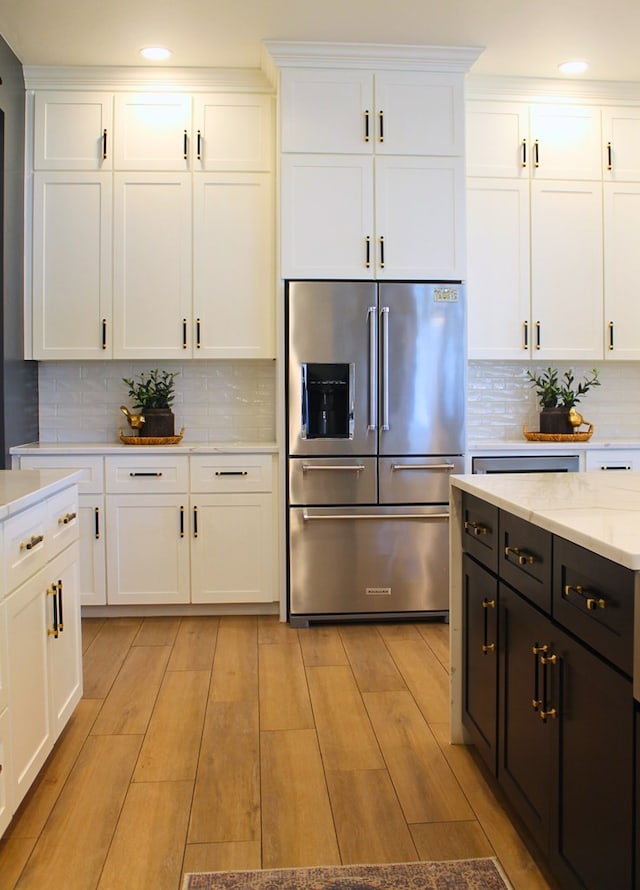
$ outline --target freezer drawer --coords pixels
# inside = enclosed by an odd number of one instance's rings
[[[289,459],[289,492],[290,504],[296,505],[375,504],[377,499],[376,458],[328,458]]]
[[[290,584],[289,616],[292,622],[313,618],[367,614],[444,613],[449,609],[448,580],[448,509],[439,507],[407,507],[369,508],[356,506],[348,508],[290,508],[289,554]]]
[[[460,455],[440,455],[428,457],[388,457],[379,459],[380,504],[388,504],[449,503],[449,480],[451,474],[460,474],[464,472],[464,458]]]

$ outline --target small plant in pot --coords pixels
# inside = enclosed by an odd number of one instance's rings
[[[180,373],[157,369],[153,369],[146,373],[142,373],[136,378],[121,378],[128,387],[128,394],[132,398],[134,411],[140,412],[133,416],[123,405],[122,410],[127,416],[131,425],[140,430],[140,435],[148,438],[155,437],[172,437],[175,433],[175,418],[171,409],[175,396],[175,377]]]
[[[574,407],[591,388],[600,385],[597,368],[592,369],[581,382],[576,381],[573,370],[568,368],[561,376],[557,369],[549,367],[543,371],[526,371],[527,375],[538,396],[541,407],[540,420],[540,432],[554,434],[571,434],[575,432],[575,428],[583,422],[581,416],[576,412]]]

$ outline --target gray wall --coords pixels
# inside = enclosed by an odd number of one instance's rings
[[[24,252],[24,168],[25,146],[25,91],[22,65],[5,41],[0,36],[0,108],[4,113],[4,195],[2,243],[3,276],[0,284],[2,307],[2,360],[0,364],[0,466],[9,467],[8,451],[11,446],[38,440],[38,401],[37,362],[23,360],[23,274]]]

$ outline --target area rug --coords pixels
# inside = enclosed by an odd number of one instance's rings
[[[267,870],[212,872],[185,875],[183,890],[510,890],[510,886],[494,858],[420,862],[395,864],[333,866]]]

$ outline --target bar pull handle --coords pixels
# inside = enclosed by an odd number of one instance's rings
[[[186,161],[188,158],[188,132],[185,128],[183,135],[183,156]]]
[[[528,351],[529,348],[529,331],[528,322],[526,319],[523,323],[523,348]]]
[[[107,129],[105,128],[102,135],[102,160],[106,160],[108,156],[107,151]]]
[[[185,508],[182,504],[180,507],[180,513],[179,534],[180,538],[184,538],[185,534],[184,523]]]
[[[536,350],[540,350],[541,346],[541,325],[540,321],[536,321],[535,328],[536,326]]]
[[[536,139],[534,143],[534,165],[537,169],[540,165],[539,158],[539,141]]]
[[[614,350],[614,324],[611,320],[608,324],[608,328],[609,340],[608,346],[609,350]]]
[[[527,165],[527,141],[524,137],[521,144],[521,167],[526,169]]]
[[[537,560],[533,555],[517,547],[506,546],[504,552],[508,560],[511,555],[514,555],[517,559],[517,563],[521,566],[534,564]]]
[[[59,579],[57,585],[53,585],[57,588],[58,600],[58,623],[59,631],[62,632],[64,631],[63,604],[63,583],[61,579]]]
[[[370,139],[370,113],[368,109],[364,111],[364,141],[369,143]]]
[[[230,470],[228,471],[216,471],[215,474],[218,477],[236,476],[245,477],[248,475],[248,471],[244,470],[236,470],[232,471]]]
[[[346,465],[323,465],[313,464],[313,465],[302,463],[302,469],[303,473],[307,472],[326,471],[335,471],[360,472],[366,470],[365,465],[360,464]]]
[[[182,348],[187,350],[187,319],[183,317],[182,324]]]
[[[371,268],[371,236],[366,236],[365,241],[365,268]]]
[[[197,539],[199,535],[198,524],[198,507],[194,505],[193,512],[193,537]]]
[[[199,349],[201,348],[201,319],[197,317],[196,322],[196,348]]]
[[[425,471],[434,471],[445,470],[449,471],[455,469],[455,464],[449,463],[443,463],[439,464],[395,464],[391,466],[392,471],[414,470]]]
[[[368,417],[367,430],[374,431],[377,427],[377,387],[376,366],[377,344],[377,318],[375,305],[368,308],[369,341],[369,352],[368,359],[369,381]]]
[[[489,600],[485,597],[482,602],[484,627],[484,641],[481,647],[481,651],[485,655],[496,651],[496,642],[488,643],[488,610],[497,608],[495,599]]]
[[[380,236],[379,241],[380,269],[384,269],[385,265],[385,249],[384,236]]]
[[[70,512],[72,513],[67,513],[63,516],[58,518],[58,524],[67,525],[77,518],[77,512]]]
[[[196,149],[197,159],[200,160],[202,159],[202,138],[201,131],[197,129],[196,145]]]
[[[46,591],[46,596],[53,596],[53,626],[47,629],[47,636],[53,636],[56,640],[59,636],[58,611],[58,600],[57,593],[58,593],[56,584],[54,582]]]
[[[20,550],[24,550],[29,551],[36,547],[36,546],[44,541],[44,537],[43,533],[38,535],[32,535],[29,541],[20,543]]]
[[[104,351],[107,349],[107,319],[103,317],[101,327],[101,347]]]
[[[384,306],[381,310],[381,346],[382,368],[382,389],[381,422],[380,428],[383,432],[389,430],[389,360],[389,307]]]
[[[159,471],[151,472],[153,471],[131,471],[129,474],[130,477],[155,477],[159,478],[162,477],[163,473]]]
[[[486,534],[491,530],[487,527],[482,525],[476,521],[464,521],[464,529],[472,534],[477,537]]]
[[[536,711],[543,706],[543,701],[540,697],[539,668],[539,662],[538,658],[539,654],[548,652],[548,647],[546,644],[541,646],[536,643],[532,646],[532,653],[534,656],[534,691],[532,701],[532,708]]]
[[[342,513],[311,515],[305,510],[303,513],[303,521],[323,521],[346,520],[372,520],[383,521],[396,520],[434,520],[449,519],[451,515],[447,512],[443,513],[404,513],[400,514],[388,513],[356,514]]]
[[[94,507],[94,539],[99,540],[101,536],[100,525],[100,511],[99,507]]]
[[[607,144],[607,170],[612,171],[612,145],[610,141]]]
[[[380,110],[378,115],[379,121],[379,142],[382,143],[384,142],[384,114],[383,110]]]
[[[566,584],[564,587],[564,595],[567,597],[574,593],[583,598],[588,610],[593,611],[606,608],[607,604],[606,600],[599,596],[591,594],[581,585],[572,585]]]

